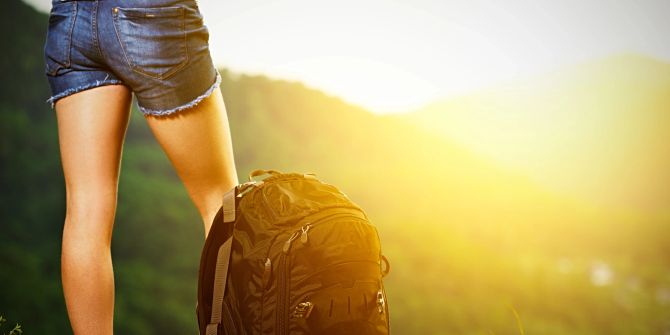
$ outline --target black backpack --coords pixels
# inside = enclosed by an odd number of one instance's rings
[[[249,182],[237,186],[225,195],[222,206],[213,223],[202,251],[199,275],[197,312],[200,335],[234,334],[389,334],[389,319],[388,304],[382,279],[389,271],[388,261],[382,255],[377,230],[369,221],[364,211],[334,186],[321,182],[313,174],[282,173],[272,170],[256,170],[249,175]],[[254,181],[253,177],[266,174],[272,175],[260,181]]]

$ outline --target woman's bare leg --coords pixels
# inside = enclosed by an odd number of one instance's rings
[[[111,85],[86,90],[58,100],[55,106],[57,115],[60,150],[65,179],[67,199],[67,209],[62,240],[61,271],[64,294],[69,317],[75,335],[111,335],[113,330],[114,282],[110,246],[117,201],[117,191],[122,147],[128,123],[131,94],[127,87],[120,85]]]
[[[205,237],[209,231],[213,219],[221,205],[224,193],[236,185],[238,181],[234,162],[230,131],[224,102],[220,91],[216,89],[211,95],[192,108],[167,116],[146,116],[147,121],[153,133],[171,161],[184,184],[191,198],[201,215],[205,229]]]

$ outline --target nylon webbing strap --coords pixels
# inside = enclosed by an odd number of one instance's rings
[[[221,322],[222,310],[223,301],[227,284],[227,279],[230,257],[232,249],[232,236],[230,236],[218,249],[213,288],[212,309],[210,321],[206,328],[206,335],[217,335],[218,326]],[[234,222],[236,217],[235,212],[235,196],[237,187],[234,188],[225,193],[223,201],[223,219],[224,223]]]
[[[212,309],[210,322],[207,326],[206,331],[206,335],[216,335],[218,325],[221,321],[223,299],[225,294],[225,290],[227,285],[227,277],[230,257],[232,242],[232,237],[229,237],[221,246],[218,251],[213,290]]]
[[[223,216],[224,222],[233,222],[236,220],[235,205],[235,195],[237,186],[224,194],[223,203]]]
[[[218,324],[208,324],[206,328],[206,335],[217,335],[218,328]]]

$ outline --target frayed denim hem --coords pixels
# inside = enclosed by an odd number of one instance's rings
[[[205,92],[190,102],[186,104],[170,109],[166,110],[154,110],[146,108],[139,106],[141,112],[145,115],[162,116],[166,116],[187,109],[194,107],[203,100],[211,95],[214,90],[218,88],[220,84],[222,79],[220,74],[217,70],[217,73],[215,83],[210,86]]]
[[[68,89],[47,99],[46,102],[49,103],[53,110],[55,103],[57,100],[76,93],[89,89],[101,86],[123,84],[123,82],[119,80],[104,80],[102,81],[98,80],[94,83]]]

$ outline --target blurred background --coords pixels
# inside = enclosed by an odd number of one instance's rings
[[[300,0],[199,1],[209,31],[212,53],[224,79],[221,86],[230,120],[239,179],[255,168],[315,173],[323,180],[338,186],[366,210],[381,233],[383,249],[393,268],[386,280],[394,334],[653,334],[670,335],[670,46],[668,42],[670,1],[528,1],[346,0],[328,3]],[[26,334],[70,334],[60,283],[60,240],[65,211],[65,196],[54,113],[44,101],[49,97],[42,57],[50,0],[5,0],[0,16],[1,37],[0,80],[0,316],[22,324]],[[134,108],[124,148],[118,209],[112,249],[116,282],[115,330],[119,334],[195,334],[196,281],[203,233],[200,218],[167,159],[149,131],[141,114]]]

